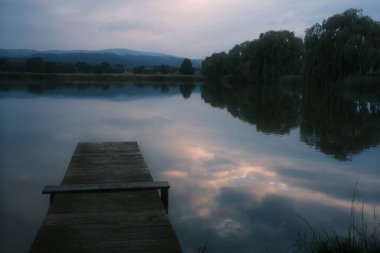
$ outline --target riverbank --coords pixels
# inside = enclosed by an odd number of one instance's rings
[[[32,81],[46,81],[44,80],[53,81],[120,81],[143,82],[166,83],[190,83],[202,81],[203,79],[202,75],[197,74],[195,75],[164,74],[134,74],[130,73],[116,74],[112,73],[100,74],[74,73],[40,73],[0,72],[0,81],[21,81],[25,80]]]

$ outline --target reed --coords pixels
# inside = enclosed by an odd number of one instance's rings
[[[304,232],[298,234],[294,247],[294,252],[297,253],[380,253],[380,222],[378,222],[375,208],[373,208],[373,217],[367,219],[364,209],[366,207],[364,202],[358,204],[358,200],[359,192],[356,184],[353,188],[353,193],[351,202],[350,221],[346,235],[339,235],[334,232],[328,232],[324,228],[322,232],[316,229],[305,219],[301,217],[310,229],[311,233]],[[368,224],[367,220],[372,221],[370,225]],[[360,210],[357,210],[359,206]]]

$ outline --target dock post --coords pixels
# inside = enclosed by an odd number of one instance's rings
[[[50,207],[52,205],[55,195],[55,193],[51,193],[53,194],[50,194],[50,199],[49,197],[50,201],[49,200]]]
[[[167,188],[161,188],[161,200],[165,208],[166,213],[168,213],[169,198],[168,194],[169,196],[169,189]]]

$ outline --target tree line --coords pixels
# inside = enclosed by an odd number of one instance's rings
[[[125,67],[121,64],[111,65],[107,62],[103,62],[99,64],[90,64],[85,62],[67,63],[48,61],[44,61],[42,57],[37,56],[33,56],[25,60],[10,60],[6,58],[0,59],[0,71],[7,72],[23,72],[46,73],[94,73],[98,74],[109,73],[121,73],[125,72]]]
[[[118,64],[112,65],[107,62],[103,62],[99,64],[90,64],[85,62],[67,63],[48,61],[44,61],[42,57],[34,56],[25,60],[12,60],[5,58],[0,58],[0,72],[23,72],[46,73],[92,73],[96,74],[111,73],[124,73],[126,70],[123,64]],[[177,73],[187,75],[192,75],[195,71],[189,58],[185,58],[179,68],[169,66],[164,64],[147,67],[142,65],[134,67],[130,71],[136,74],[170,74]]]
[[[261,34],[258,39],[244,42],[235,46],[227,52],[214,53],[203,61],[202,68],[202,73],[206,79],[221,84],[235,81],[263,84],[276,83],[280,77],[287,75],[302,75],[304,80],[310,83],[314,81],[321,83],[333,82],[351,75],[379,74],[380,66],[380,23],[367,16],[363,15],[361,10],[349,9],[342,13],[334,15],[321,23],[318,23],[307,29],[303,40],[295,36],[294,32],[285,30],[277,31],[269,31]]]
[[[165,74],[175,74],[177,73],[185,75],[190,75],[194,74],[195,70],[190,59],[186,58],[182,61],[182,62],[179,68],[178,68],[164,64],[158,65],[156,65],[152,67],[147,67],[143,65],[137,66],[132,69],[134,74],[158,74],[156,73]]]

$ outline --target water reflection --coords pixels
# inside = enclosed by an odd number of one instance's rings
[[[93,83],[88,81],[75,83],[71,82],[23,82],[16,81],[10,82],[4,82],[0,82],[0,97],[10,97],[12,93],[19,95],[26,90],[29,94],[53,97],[80,97],[85,98],[92,97],[111,98],[122,95],[133,96],[144,94],[147,95],[156,95],[158,91],[169,94],[178,94],[178,88],[184,99],[189,99],[195,87],[200,83],[192,84],[194,83],[174,84],[157,84],[121,82],[109,83],[111,82],[97,82]],[[142,92],[147,87],[149,88]]]
[[[349,217],[351,187],[356,179],[360,181],[361,189],[371,205],[379,207],[380,201],[378,194],[380,187],[378,173],[372,174],[379,160],[367,163],[359,174],[359,164],[342,164],[337,161],[325,161],[315,156],[309,157],[307,150],[298,157],[294,153],[301,152],[302,147],[295,147],[288,156],[285,151],[287,144],[280,141],[277,137],[266,139],[266,144],[262,143],[256,134],[239,143],[234,142],[238,136],[236,132],[242,131],[248,134],[246,126],[239,126],[235,133],[225,134],[224,140],[214,140],[217,134],[212,135],[204,139],[189,135],[190,139],[194,138],[198,143],[186,142],[181,138],[167,147],[165,152],[160,152],[159,157],[175,156],[179,161],[159,165],[162,169],[162,178],[167,178],[172,183],[174,199],[185,200],[172,204],[171,214],[179,231],[183,231],[179,236],[184,245],[190,250],[206,242],[214,252],[265,252],[267,247],[272,252],[291,252],[292,243],[298,232],[308,231],[308,227],[301,217],[305,217],[310,222],[317,227],[333,228],[336,233],[345,233]],[[165,170],[166,165],[171,169]],[[367,214],[374,210],[367,210]],[[188,146],[183,148],[185,142]]]
[[[255,125],[257,130],[269,134],[287,134],[292,129],[298,126],[298,122],[300,113],[300,94],[294,93],[287,93],[283,90],[273,87],[246,85],[237,85],[227,87],[218,85],[206,85],[202,87],[202,98],[209,104],[222,108],[226,108],[235,117]]]
[[[190,83],[191,84],[184,84],[179,87],[183,97],[186,99],[190,98],[191,95],[195,87],[195,85]]]
[[[380,101],[353,100],[328,92],[315,91],[313,92],[305,92],[302,107],[302,119],[300,125],[301,140],[308,144],[316,147],[325,153],[331,155],[340,160],[351,160],[353,155],[358,154],[364,150],[379,145],[380,141]]]
[[[296,89],[271,89],[252,92],[227,90],[216,95],[206,91],[206,86],[202,86],[202,98],[199,86],[191,87],[172,86],[130,85],[109,84],[107,90],[96,84],[80,87],[69,84],[48,89],[46,85],[42,94],[29,93],[24,89],[13,88],[0,94],[0,123],[1,203],[0,252],[25,252],[34,236],[47,208],[48,199],[39,193],[43,185],[59,183],[62,178],[76,144],[80,141],[110,141],[137,140],[155,180],[168,180],[171,184],[169,213],[171,220],[185,252],[196,252],[200,246],[207,244],[210,252],[278,252],[290,251],[298,232],[309,231],[300,215],[317,228],[333,229],[336,233],[345,232],[348,224],[352,185],[359,180],[359,188],[367,206],[380,208],[380,175],[378,170],[380,151],[378,146],[356,154],[352,161],[341,161],[316,151],[301,141],[305,107],[304,95]],[[379,112],[367,111],[365,119],[374,117],[368,126],[375,126]],[[209,106],[204,100],[234,112],[234,116],[245,120],[237,120],[224,110]],[[338,102],[343,105],[334,115],[339,120],[338,112],[346,110],[346,103]],[[223,97],[234,102],[223,102],[214,97]],[[310,104],[318,111],[317,101]],[[342,101],[352,101],[347,95]],[[274,112],[274,108],[279,109],[281,113]],[[271,120],[275,115],[281,118]]]
[[[208,103],[215,107],[226,108],[235,117],[255,125],[257,130],[267,134],[287,134],[293,129],[300,126],[301,140],[307,144],[315,147],[324,153],[332,156],[339,160],[348,160],[362,151],[380,144],[380,101],[369,101],[362,97],[360,100],[352,100],[332,92],[303,89],[291,87],[272,87],[257,85],[250,85],[238,84],[225,86],[223,85],[207,84],[202,87],[202,98]]]

